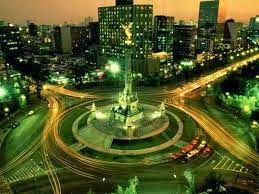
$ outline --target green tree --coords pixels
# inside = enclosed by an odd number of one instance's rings
[[[194,194],[196,193],[195,184],[195,178],[193,174],[190,170],[186,170],[184,173],[184,175],[188,183],[187,188],[187,193],[190,194]]]
[[[217,174],[217,173],[213,171],[206,177],[204,185],[205,190],[206,189],[212,189],[212,194],[218,194],[220,190],[220,187],[224,185],[225,183],[225,182],[221,174]]]
[[[134,179],[129,180],[129,184],[127,188],[126,186],[125,190],[122,186],[118,185],[116,192],[113,194],[137,194],[137,187],[139,183],[139,181],[137,177],[132,178]]]

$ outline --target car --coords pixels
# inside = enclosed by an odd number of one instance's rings
[[[184,146],[181,151],[182,153],[186,153],[190,151],[194,148],[194,145],[190,144],[191,145]]]
[[[206,141],[203,141],[199,144],[198,149],[202,149],[205,148],[205,147],[207,143]]]
[[[189,158],[191,158],[197,155],[200,151],[196,149],[191,151],[187,154],[188,159]]]
[[[183,153],[179,152],[175,152],[177,153],[171,153],[171,158],[176,159],[178,159],[183,156]]]
[[[209,147],[206,147],[204,151],[205,153],[209,154],[214,152],[213,148]]]
[[[193,139],[191,143],[191,144],[195,146],[196,145],[200,142],[196,139]]]

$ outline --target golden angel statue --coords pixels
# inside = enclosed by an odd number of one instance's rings
[[[125,43],[128,45],[132,45],[132,32],[131,31],[133,23],[131,22],[125,25],[120,26],[123,28],[125,33],[127,37]]]

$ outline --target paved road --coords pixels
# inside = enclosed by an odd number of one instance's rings
[[[52,85],[48,85],[43,88],[51,95],[46,97],[49,102],[50,116],[47,124],[44,129],[43,136],[40,142],[32,143],[34,149],[27,150],[25,158],[35,152],[42,143],[43,147],[44,159],[45,168],[48,170],[48,174],[52,189],[56,193],[61,193],[61,185],[58,176],[53,167],[53,161],[49,158],[52,157],[65,167],[76,174],[87,178],[93,181],[98,181],[102,176],[106,175],[115,174],[111,182],[124,182],[130,175],[134,174],[144,179],[143,184],[146,188],[154,183],[163,185],[163,180],[168,182],[165,184],[170,184],[170,179],[166,178],[164,180],[162,174],[167,174],[166,177],[170,177],[169,166],[163,167],[160,165],[156,171],[154,166],[147,172],[136,171],[129,167],[119,168],[117,164],[107,164],[91,158],[82,157],[82,156],[72,150],[61,141],[59,139],[59,131],[56,129],[63,116],[71,110],[69,109],[63,111],[62,99],[61,99],[56,95],[59,94],[66,95],[78,98],[84,98],[88,99],[99,98],[100,96],[96,95],[72,91]],[[243,145],[236,139],[223,128],[216,123],[211,119],[207,117],[197,110],[195,110],[191,107],[186,107],[182,105],[182,97],[188,93],[221,77],[226,75],[227,71],[246,65],[249,61],[254,60],[259,58],[259,54],[246,60],[239,62],[210,75],[202,78],[194,82],[188,83],[182,87],[167,92],[163,91],[156,94],[161,96],[161,101],[166,95],[169,100],[167,102],[185,112],[194,118],[211,136],[214,140],[218,142],[231,153],[242,160],[256,167],[257,167],[258,155]],[[183,176],[181,174],[185,166],[181,164],[181,168],[175,169],[175,173],[179,173],[179,177]],[[223,157],[221,164],[224,162],[223,167],[219,165],[220,168],[224,168],[230,162]],[[116,178],[117,174],[125,171],[126,175],[122,179]],[[154,95],[154,93],[145,93],[145,95]],[[72,158],[67,159],[67,155],[74,157]],[[183,177],[179,181],[183,184]],[[243,172],[243,168],[238,170]],[[165,192],[166,194],[171,188]],[[61,149],[57,149],[58,146]],[[24,159],[22,156],[20,159]]]

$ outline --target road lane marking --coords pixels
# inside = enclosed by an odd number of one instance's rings
[[[224,167],[230,160],[228,157],[227,160],[223,165],[221,168],[224,169]]]
[[[230,168],[234,162],[233,160],[230,165],[229,165],[227,169],[230,170],[232,170]]]
[[[218,168],[216,167],[219,166],[221,163],[221,161],[222,163],[225,158],[225,155],[220,161],[220,162],[216,164],[217,165],[212,168],[214,169]]]

